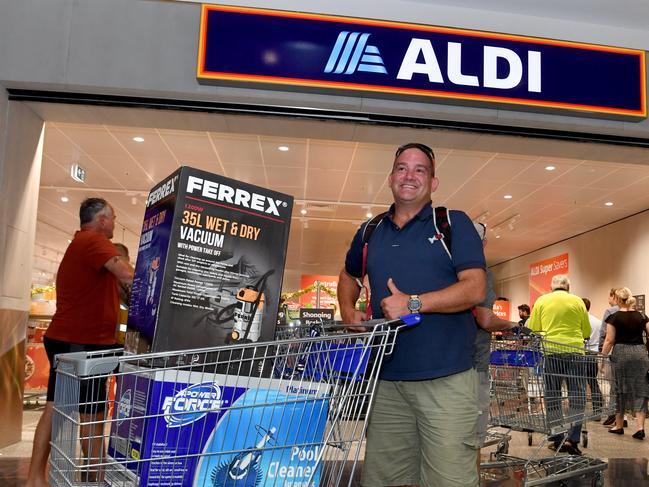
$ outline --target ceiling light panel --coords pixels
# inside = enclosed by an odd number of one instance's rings
[[[306,156],[306,140],[290,140],[292,141],[270,139],[260,138],[260,145],[263,157],[264,164],[267,166],[277,166],[301,168],[305,168]],[[277,150],[279,146],[290,146],[290,150],[286,151]]]
[[[563,174],[552,181],[553,186],[584,187],[600,179],[605,177],[615,171],[615,169],[599,165],[594,165],[582,164]]]
[[[347,142],[327,141],[328,142],[310,140],[308,154],[308,163],[309,169],[343,170],[347,171],[352,162],[352,158],[356,144],[351,142]]]
[[[387,177],[393,165],[395,148],[383,146],[379,146],[363,144],[359,144],[354,155],[351,167],[351,171],[356,172],[362,172],[383,174]]]
[[[486,180],[492,182],[507,182],[514,176],[530,167],[534,163],[534,158],[524,158],[512,157],[500,154],[491,159],[475,174],[474,178],[478,180]]]

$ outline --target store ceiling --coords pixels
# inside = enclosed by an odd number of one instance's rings
[[[32,108],[47,121],[39,201],[34,281],[50,282],[69,240],[78,226],[78,205],[84,197],[101,195],[115,206],[118,218],[114,241],[122,241],[136,254],[144,207],[144,196],[153,185],[183,164],[293,195],[297,202],[293,213],[284,284],[284,290],[298,290],[300,274],[337,275],[354,232],[368,211],[384,211],[392,199],[386,180],[396,146],[408,141],[424,142],[435,149],[440,187],[433,197],[435,204],[465,210],[473,219],[481,217],[490,227],[487,257],[490,265],[510,259],[649,208],[649,149],[435,129],[420,130],[353,123],[153,110],[29,103]],[[85,185],[71,180],[69,167],[77,162],[88,172]],[[65,194],[70,199],[66,204],[60,200]],[[134,142],[136,136],[144,137],[144,142]],[[302,207],[307,209],[307,216],[299,214]],[[289,151],[277,150],[286,145]]]

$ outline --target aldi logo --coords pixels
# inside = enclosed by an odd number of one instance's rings
[[[359,71],[383,74],[387,74],[384,64],[377,46],[367,45],[367,40],[371,34],[365,33],[343,31],[339,34],[324,71],[326,73],[344,74],[349,75]]]
[[[572,114],[634,120],[646,118],[645,52],[637,50],[572,42],[395,22],[226,6],[203,5],[197,73],[199,81],[229,84],[262,83],[292,90],[325,91],[331,89],[355,94],[365,92],[377,96],[426,98],[447,103],[472,104],[481,103],[501,108],[547,111],[568,111]]]

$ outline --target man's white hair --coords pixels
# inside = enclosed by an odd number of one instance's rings
[[[551,288],[554,292],[554,290],[560,289],[568,291],[570,286],[570,282],[568,276],[564,274],[559,274],[552,277]]]

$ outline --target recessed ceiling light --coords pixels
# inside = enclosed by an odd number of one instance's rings
[[[287,146],[280,146],[279,145],[278,150],[284,152],[289,151],[289,147]]]
[[[497,239],[500,239],[501,237],[501,236],[497,234],[496,236],[495,234],[495,238]]]
[[[372,218],[373,216],[372,212],[367,211],[369,212],[366,213],[366,217],[368,218]]]
[[[144,138],[140,136],[136,136],[135,138],[134,136],[132,140],[136,142],[140,142],[138,143],[144,142],[145,139]]]
[[[511,199],[513,198],[512,195],[508,194],[506,195],[504,195],[504,199]]]
[[[557,168],[556,167],[552,165],[549,165],[545,167],[545,170],[549,171],[553,171]]]
[[[65,203],[69,202],[69,198],[68,197],[64,195],[65,196],[61,196],[61,201]]]
[[[300,210],[300,212],[302,215],[306,215],[307,214],[307,210],[303,208],[303,209]]]
[[[609,207],[614,205],[614,203],[609,201],[610,202],[606,202],[605,205],[605,206],[609,206]]]

